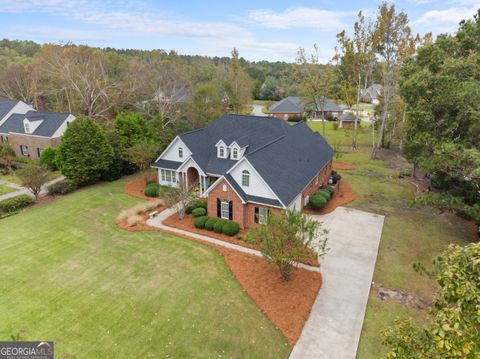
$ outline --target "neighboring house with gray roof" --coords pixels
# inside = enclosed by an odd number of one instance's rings
[[[317,111],[315,105],[312,103],[305,103],[299,96],[289,96],[271,105],[268,112],[271,117],[287,120],[300,116],[312,117],[313,120],[322,118],[321,111]],[[343,109],[330,99],[326,99],[324,111],[325,117],[331,117],[338,118],[343,113]]]
[[[331,174],[331,167],[334,151],[320,134],[311,130],[303,121],[292,126],[285,122],[272,118],[256,116],[224,115],[205,128],[180,135],[175,138],[152,165],[158,172],[158,180],[161,185],[176,186],[196,190],[201,197],[207,198],[208,206],[208,215],[236,221],[242,228],[265,222],[268,212],[287,208],[300,211],[308,204],[309,197],[322,185],[326,185]]]
[[[372,105],[378,105],[379,103],[379,99],[381,95],[383,88],[380,84],[374,84],[369,87],[361,90],[361,98],[362,102],[374,104]]]
[[[339,128],[354,128],[355,126],[355,118],[357,118],[357,126],[361,126],[361,121],[360,117],[356,117],[354,113],[348,112],[346,112],[340,116],[339,121]]]
[[[32,107],[22,101],[6,99],[0,99],[0,140],[3,142],[9,142],[16,156],[27,157],[31,159],[38,159],[43,149],[47,147],[54,147],[58,146],[60,139],[70,122],[74,120],[74,116],[68,113],[48,112],[43,112],[37,111]]]

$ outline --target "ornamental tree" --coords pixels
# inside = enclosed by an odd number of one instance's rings
[[[451,244],[445,253],[433,261],[433,271],[428,271],[420,265],[416,264],[415,268],[435,278],[439,288],[435,295],[430,312],[431,320],[421,327],[416,326],[412,320],[404,321],[397,321],[395,325],[385,332],[384,344],[389,348],[388,358],[479,358],[480,352],[480,243],[473,243],[463,247]]]
[[[22,185],[30,190],[35,197],[36,200],[38,200],[42,187],[49,179],[50,172],[46,166],[31,165],[27,165],[16,172],[17,176],[19,177],[22,182]]]
[[[259,244],[263,257],[270,263],[278,267],[283,280],[289,280],[295,266],[299,261],[308,260],[311,256],[313,250],[317,250],[319,257],[325,255],[328,249],[326,248],[327,239],[326,235],[327,231],[321,229],[321,223],[310,218],[304,214],[299,212],[286,210],[282,211],[278,214],[270,214],[267,221],[267,224],[251,229],[248,234],[247,241]]]
[[[107,171],[114,158],[113,150],[107,139],[103,130],[95,123],[90,119],[86,117],[82,117],[77,119],[70,124],[65,132],[58,149],[57,160],[60,170],[67,178],[80,185],[95,183],[101,179],[103,173]]]

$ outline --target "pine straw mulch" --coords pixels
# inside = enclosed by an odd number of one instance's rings
[[[326,207],[320,210],[315,209],[309,204],[304,208],[304,212],[309,214],[318,215],[323,215],[334,211],[337,207],[345,205],[354,201],[356,197],[354,192],[351,186],[347,180],[341,179],[339,182],[337,189],[331,199],[327,203]]]
[[[333,162],[332,160],[332,168],[335,170],[354,170],[355,168],[353,164],[338,161],[334,160]]]
[[[299,268],[295,268],[289,281],[283,281],[277,268],[268,264],[263,258],[202,241],[192,237],[142,224],[130,227],[123,223],[116,222],[117,226],[128,231],[157,231],[197,242],[215,248],[224,258],[230,270],[243,289],[266,316],[283,334],[291,346],[297,342],[322,284],[322,278],[320,273]],[[125,187],[125,193],[130,194],[126,189],[129,183]],[[131,184],[130,189],[135,187]]]
[[[249,244],[243,240],[246,236],[249,230],[241,229],[239,233],[242,239],[239,239],[234,236],[229,236],[211,231],[203,229],[199,229],[195,227],[193,223],[194,219],[193,215],[186,215],[184,219],[180,221],[178,213],[175,213],[163,221],[164,225],[210,237],[244,247],[252,249],[259,250],[259,246],[254,244]],[[308,260],[302,261],[302,263],[312,266],[319,267],[318,259],[316,253],[312,251],[311,256]]]

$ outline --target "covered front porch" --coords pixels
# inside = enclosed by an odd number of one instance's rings
[[[197,193],[199,196],[203,196],[204,192],[219,178],[212,176],[199,172],[198,168],[190,167],[183,171],[178,171],[178,178],[179,186],[193,192]]]

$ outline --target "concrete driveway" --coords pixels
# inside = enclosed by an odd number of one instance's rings
[[[384,220],[383,216],[343,207],[339,207],[332,213],[322,216],[311,216],[316,220],[324,223],[324,228],[329,229],[328,240],[328,246],[330,250],[322,260],[320,270],[322,274],[323,283],[310,315],[304,327],[299,340],[292,351],[290,358],[297,359],[306,359],[355,358],[362,327],[376,260]]]
[[[251,115],[258,116],[264,116],[262,117],[268,116],[264,113],[263,112],[263,108],[267,107],[264,105],[253,104],[252,106],[252,110]]]

